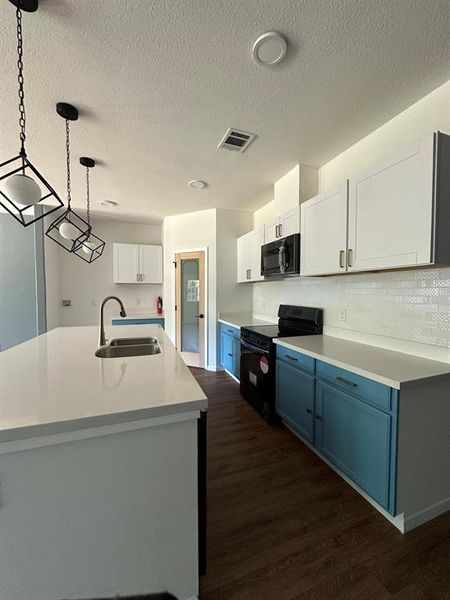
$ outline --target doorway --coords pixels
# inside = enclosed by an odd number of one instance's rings
[[[175,254],[176,274],[175,294],[176,302],[176,346],[186,364],[190,366],[199,367],[205,367],[205,342],[206,320],[205,309],[206,305],[205,298],[206,291],[205,286],[205,251],[194,251]]]

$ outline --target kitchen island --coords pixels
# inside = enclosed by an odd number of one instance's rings
[[[59,328],[0,354],[0,598],[11,600],[66,600],[149,593],[168,590],[181,600],[190,600],[198,597],[199,547],[199,425],[208,401],[161,327],[149,325],[138,328],[132,326],[106,327],[106,338],[153,336],[159,340],[161,353],[156,355],[101,359],[96,357],[98,329],[94,327]]]

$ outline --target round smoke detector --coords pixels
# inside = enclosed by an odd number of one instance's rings
[[[285,57],[287,50],[287,40],[281,33],[273,31],[269,31],[258,37],[253,46],[252,54],[255,61],[261,65],[274,65],[280,63]]]
[[[189,182],[189,186],[192,188],[197,189],[202,189],[206,188],[208,184],[204,181],[200,180],[192,180]]]

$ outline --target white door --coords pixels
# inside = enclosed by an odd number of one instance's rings
[[[348,260],[349,271],[358,271],[412,266],[431,263],[433,195],[433,161],[434,139],[431,135],[396,157],[361,175],[350,180],[349,209]]]
[[[279,233],[280,219],[277,215],[277,217],[273,219],[269,222],[264,225],[264,243],[268,243],[272,242],[281,237]]]
[[[249,252],[248,233],[247,235],[242,236],[237,239],[237,282],[239,283],[248,281],[249,269]]]
[[[113,246],[114,281],[114,283],[135,283],[139,282],[139,259],[138,244],[127,244],[115,243]]]
[[[249,243],[250,265],[250,277],[251,281],[261,281],[265,279],[261,274],[261,248],[264,243],[264,228],[260,228],[252,231],[249,235],[248,241]]]
[[[148,245],[139,245],[139,268],[140,282],[145,283],[152,283],[159,284],[163,282],[162,261],[162,246]]]
[[[301,275],[306,276],[340,273],[346,270],[345,260],[347,245],[347,221],[348,181],[305,202],[301,206]]]
[[[282,214],[280,218],[280,225],[279,229],[280,237],[286,237],[300,232],[300,206],[297,206],[292,209]]]

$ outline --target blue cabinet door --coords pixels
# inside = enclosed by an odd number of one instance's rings
[[[357,398],[319,379],[316,390],[316,411],[315,444],[318,450],[386,510],[393,511],[392,500],[390,496],[391,475],[390,471],[391,455],[391,425],[392,417]]]
[[[312,443],[314,436],[314,413],[315,377],[299,369],[294,368],[278,359],[276,374],[276,411],[282,419],[300,434],[304,438]]]
[[[233,342],[234,337],[226,333],[222,332],[221,335],[221,364],[224,368],[230,372],[233,372],[234,366]]]

